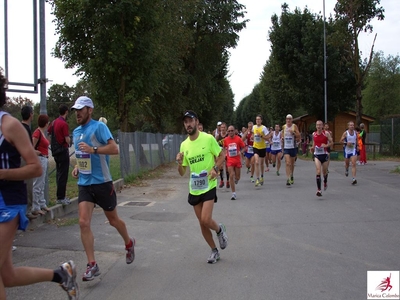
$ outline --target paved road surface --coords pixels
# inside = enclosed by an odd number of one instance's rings
[[[214,209],[215,220],[226,224],[230,245],[221,252],[221,260],[215,265],[206,264],[209,249],[202,237],[192,209],[187,203],[187,179],[179,176],[174,168],[168,171],[163,178],[148,181],[147,186],[124,189],[118,196],[120,214],[137,241],[135,263],[126,266],[122,240],[113,228],[109,226],[102,212],[96,208],[92,224],[95,237],[96,255],[102,274],[92,282],[80,283],[81,299],[89,300],[102,299],[174,300],[201,299],[222,300],[255,299],[295,299],[299,300],[350,299],[367,299],[367,270],[400,270],[400,176],[389,172],[400,163],[388,162],[371,162],[367,165],[358,167],[358,186],[350,185],[351,178],[344,176],[343,162],[332,162],[329,175],[329,187],[320,199],[316,197],[315,174],[313,162],[298,160],[295,172],[295,184],[288,189],[285,185],[285,176],[276,176],[274,171],[265,174],[266,184],[259,188],[253,187],[243,169],[242,179],[237,188],[238,200],[230,201],[231,192],[219,188],[218,202]],[[13,254],[16,265],[52,267],[69,258],[77,262],[79,275],[85,271],[86,260],[80,240],[78,224],[63,227],[47,224],[32,231],[19,234],[15,243],[18,248]],[[7,289],[8,299],[67,299],[62,290],[54,283],[45,283],[32,286]],[[130,201],[151,202],[148,206],[123,205]],[[76,213],[68,216],[74,223]]]

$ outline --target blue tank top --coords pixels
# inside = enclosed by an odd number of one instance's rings
[[[79,173],[78,185],[86,186],[94,184],[100,184],[111,181],[112,179],[109,168],[109,155],[97,154],[83,152],[79,150],[78,144],[83,141],[93,148],[95,146],[100,147],[108,144],[108,140],[113,139],[111,132],[105,124],[91,119],[87,124],[77,127],[73,132],[73,139],[75,148],[75,152]]]
[[[0,180],[0,191],[6,205],[16,205],[27,204],[27,192],[26,185],[23,180],[19,181]],[[0,110],[0,169],[10,169],[19,168],[21,165],[21,156],[17,149],[6,140],[3,135],[1,127],[2,119],[4,115],[10,115],[7,113]]]

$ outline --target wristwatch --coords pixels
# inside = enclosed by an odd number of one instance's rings
[[[219,170],[218,166],[213,166],[214,171],[217,173],[219,172]]]
[[[96,146],[93,147],[94,153],[95,154],[97,154],[98,147]]]

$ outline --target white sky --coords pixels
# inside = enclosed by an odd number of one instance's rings
[[[271,16],[275,13],[280,16],[282,3],[287,2],[292,12],[296,6],[303,10],[306,4],[311,12],[318,13],[323,11],[323,0],[239,0],[239,2],[246,6],[246,19],[250,20],[245,29],[240,32],[240,39],[236,48],[231,50],[230,67],[230,80],[232,89],[235,95],[235,102],[236,106],[243,98],[251,93],[255,85],[259,82],[261,73],[270,53],[270,44],[268,40],[268,31],[271,26]],[[32,82],[33,78],[32,54],[33,50],[32,27],[32,0],[9,0],[9,81]],[[385,55],[398,55],[400,51],[400,45],[397,40],[400,36],[400,0],[381,0],[381,4],[385,9],[385,21],[373,21],[374,30],[373,34],[361,33],[360,47],[364,54],[368,54],[372,44],[374,33],[378,34],[375,46],[375,51],[382,50]],[[54,24],[51,22],[54,17],[50,14],[51,8],[46,2],[46,48],[47,78],[51,81],[47,85],[47,89],[53,84],[61,84],[66,83],[71,86],[76,84],[78,78],[73,75],[73,70],[65,69],[61,60],[52,57],[51,52],[57,40]],[[4,17],[3,12],[4,0],[0,0],[0,66],[4,67]],[[7,93],[9,97],[25,96],[39,103],[40,94]],[[333,13],[333,8],[336,2],[335,0],[325,0],[325,11],[326,17]]]
[[[279,0],[239,0],[240,3],[246,6],[247,14],[245,18],[251,20],[247,23],[247,27],[240,34],[240,40],[237,47],[231,51],[230,66],[230,81],[233,92],[235,95],[235,105],[237,106],[242,99],[251,93],[255,85],[259,82],[262,71],[270,53],[270,43],[267,41],[268,37],[268,31],[272,25],[270,17],[274,14],[281,15],[281,4],[287,2],[291,11],[298,7],[302,10],[307,6],[312,13],[323,13],[323,0]],[[386,56],[390,54],[397,55],[400,53],[400,44],[397,40],[400,36],[400,0],[381,0],[381,5],[385,10],[385,19],[382,21],[373,20],[374,29],[372,34],[362,33],[359,40],[360,48],[363,52],[363,57],[368,54],[372,45],[374,34],[378,34],[375,44],[374,51],[382,50]],[[325,14],[327,19],[330,14],[334,15],[334,7],[337,1],[333,0],[325,0]]]

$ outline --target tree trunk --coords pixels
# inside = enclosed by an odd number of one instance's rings
[[[362,86],[361,82],[356,84],[356,121],[355,126],[359,126],[362,121],[363,108],[362,101]]]

